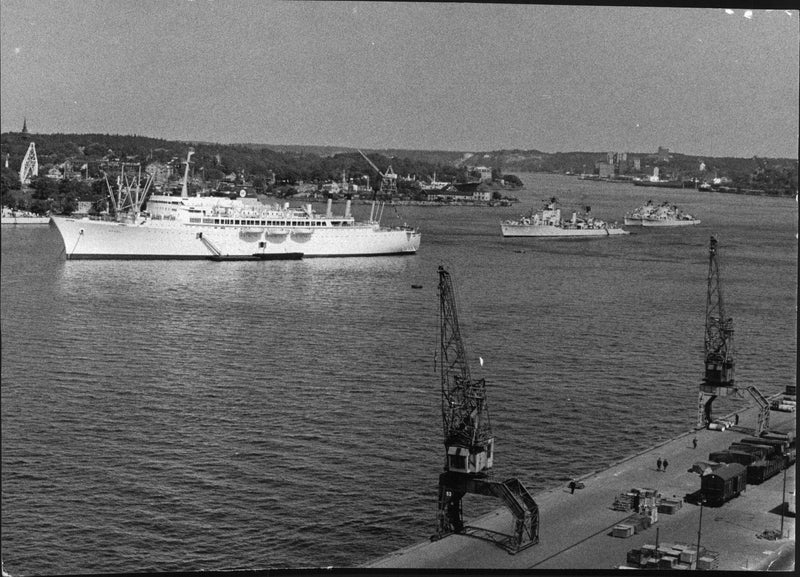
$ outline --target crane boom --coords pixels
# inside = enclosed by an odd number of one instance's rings
[[[455,532],[489,540],[514,553],[538,542],[538,507],[521,482],[514,478],[501,482],[490,480],[488,476],[493,464],[494,443],[489,416],[484,379],[475,380],[471,376],[459,325],[457,308],[453,284],[449,274],[441,265],[438,269],[439,278],[440,356],[441,397],[445,453],[444,473],[440,473],[436,539]],[[464,525],[462,509],[462,497],[468,493],[501,498],[514,516],[514,531],[511,535]]]
[[[708,287],[707,292],[705,338],[704,348],[705,352],[705,369],[704,384],[712,386],[734,386],[733,330],[733,318],[726,317],[720,279],[716,237],[711,236],[709,250]]]
[[[698,405],[697,427],[705,427],[712,423],[711,409],[712,403],[717,396],[726,396],[743,391],[749,393],[758,406],[758,413],[755,434],[758,435],[769,427],[770,407],[769,400],[754,386],[743,387],[735,385],[734,374],[733,333],[733,319],[726,316],[722,292],[717,249],[718,242],[715,236],[711,236],[709,247],[709,259],[704,350],[705,356],[705,369],[703,381],[700,385]]]
[[[379,192],[384,197],[393,197],[397,192],[397,176],[393,171],[390,165],[385,173],[381,172],[379,168],[359,149],[358,151],[361,155],[381,177],[381,182]]]
[[[491,468],[493,441],[485,389],[485,379],[472,380],[461,335],[452,281],[447,271],[439,266],[440,326],[442,409],[445,447],[447,456],[446,469],[478,474]]]
[[[370,165],[381,177],[384,177],[384,175],[376,165],[359,149],[358,151],[361,155]]]

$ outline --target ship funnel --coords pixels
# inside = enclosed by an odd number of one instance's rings
[[[329,197],[327,200],[326,214],[327,218],[332,216],[332,198]]]
[[[313,214],[313,210],[312,205],[311,203],[307,203],[305,209],[307,214],[310,218]]]
[[[351,199],[347,199],[345,209],[345,213],[344,217],[348,219],[351,215]]]
[[[571,221],[574,225],[576,222],[576,214],[577,213],[573,212]]]
[[[284,211],[289,209],[289,202],[285,202],[283,205],[283,209]]]

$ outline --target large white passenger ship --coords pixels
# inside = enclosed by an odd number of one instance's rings
[[[67,259],[183,259],[248,260],[407,254],[416,252],[420,244],[420,233],[410,227],[384,228],[376,221],[356,222],[350,211],[350,200],[343,216],[333,216],[330,211],[316,215],[310,204],[300,208],[268,206],[249,198],[231,200],[224,197],[185,198],[155,195],[148,200],[147,213],[140,213],[128,221],[102,220],[86,218],[52,217],[64,243]]]
[[[325,214],[314,213],[311,204],[291,209],[288,204],[270,206],[255,199],[187,195],[185,180],[181,196],[153,195],[147,200],[146,211],[139,211],[145,195],[129,189],[126,194],[130,210],[118,211],[117,219],[77,218],[56,215],[52,219],[63,239],[67,259],[187,259],[244,260],[297,259],[307,257],[334,257],[413,254],[419,249],[421,234],[413,228],[406,226],[388,228],[380,225],[380,206],[373,205],[370,220],[358,223],[351,214],[351,201],[347,201],[344,215],[333,216],[330,199]],[[114,203],[118,209],[124,203],[120,193],[120,199]]]

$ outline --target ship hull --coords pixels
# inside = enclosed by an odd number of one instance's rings
[[[502,237],[528,237],[551,238],[584,238],[613,236],[630,234],[626,231],[619,228],[608,228],[592,229],[594,228],[574,229],[545,225],[545,226],[518,224],[520,225],[508,224],[501,224]]]
[[[701,221],[696,219],[643,219],[642,224],[643,227],[665,227],[688,226],[700,224]]]
[[[632,181],[635,186],[649,187],[664,188],[686,188],[682,181],[659,181],[637,180]]]
[[[148,221],[140,224],[62,217],[52,217],[63,240],[67,259],[190,260],[194,259],[221,260],[266,260],[317,257],[332,257],[413,254],[419,249],[420,233],[406,229],[385,229],[370,225],[360,225],[310,230],[272,230],[254,227],[250,228],[224,227]]]
[[[657,219],[633,218],[625,217],[624,222],[626,226],[659,227],[665,227],[688,226],[699,224],[701,221],[697,219]]]

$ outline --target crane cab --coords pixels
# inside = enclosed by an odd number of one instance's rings
[[[446,446],[447,457],[446,468],[447,471],[469,474],[478,474],[491,469],[493,462],[493,451],[494,439],[490,438],[484,444],[470,447],[455,445]]]

